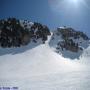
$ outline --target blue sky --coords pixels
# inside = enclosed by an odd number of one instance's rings
[[[27,19],[33,22],[36,21],[34,22],[39,22],[46,25],[51,29],[54,29],[61,26],[70,26],[76,29],[76,30],[80,30],[83,31],[89,35],[90,35],[90,31],[89,33],[90,27],[90,6],[89,8],[90,4],[90,0],[83,0],[86,2],[87,6],[83,5],[79,1],[79,5],[77,6],[74,5],[74,3],[70,4],[70,2],[68,3],[65,2],[61,3],[62,0],[0,0],[0,18],[15,17],[19,19]],[[59,2],[60,4],[60,5],[58,4]],[[58,5],[58,9],[57,7]],[[60,6],[62,7],[59,7]]]

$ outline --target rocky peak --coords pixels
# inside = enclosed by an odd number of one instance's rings
[[[4,19],[0,20],[0,46],[2,47],[6,47],[4,48],[9,47],[18,47],[29,44],[31,42],[37,43],[39,40],[40,38],[41,42],[41,43],[45,43],[46,39],[47,41],[47,36],[50,35],[50,32],[48,27],[39,23],[33,23],[27,20],[21,20],[14,18],[7,18],[9,19]]]
[[[72,28],[68,27],[59,27],[61,28],[56,28],[58,29],[54,31],[51,38],[50,43],[49,42],[50,48],[51,46],[54,50],[55,51],[58,53],[63,54],[61,55],[66,55],[68,58],[68,54],[69,52],[74,54],[78,54],[79,55],[80,53],[80,56],[83,51],[83,49],[87,48],[89,44],[89,39],[87,35],[80,31],[77,31]]]

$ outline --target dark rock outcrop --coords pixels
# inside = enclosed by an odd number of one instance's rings
[[[79,43],[74,41],[78,39],[78,41],[81,37],[83,40],[89,40],[88,36],[82,32],[78,31],[73,30],[75,29],[69,28],[58,28],[57,31],[58,31],[57,34],[58,36],[60,34],[63,40],[63,41],[58,42],[56,49],[57,47],[57,49],[61,47],[63,51],[64,47],[66,50],[69,50],[73,52],[78,52],[79,50],[83,50],[80,46],[79,48]]]
[[[32,27],[27,28],[28,26],[26,23],[22,22],[23,24],[22,26],[20,21],[21,20],[19,20],[15,18],[10,18],[6,19],[0,20],[0,46],[4,48],[9,47],[19,47],[24,45],[28,45],[26,44],[30,43],[31,40],[37,42],[38,39],[41,39],[44,44],[47,39],[47,36],[50,35],[50,32],[48,27],[43,25],[39,23],[35,23],[32,25],[30,26]]]

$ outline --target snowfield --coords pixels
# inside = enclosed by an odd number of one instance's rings
[[[44,44],[37,44],[31,43],[27,46],[19,48],[7,49],[0,48],[0,87],[18,87],[18,90],[90,90],[90,46],[86,49],[84,51],[79,60],[75,59],[73,60],[65,58],[53,51],[50,47],[47,40],[47,42]]]

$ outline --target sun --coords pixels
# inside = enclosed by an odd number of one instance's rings
[[[71,0],[75,3],[77,3],[79,1],[77,0]]]
[[[71,0],[69,1],[75,4],[79,3],[79,0]]]
[[[88,4],[86,0],[48,0],[49,2],[50,7],[52,10],[53,11],[57,13],[58,11],[59,14],[63,12],[65,12],[65,13],[71,10],[71,12],[75,12],[80,13],[84,7],[85,8],[90,9],[89,2]],[[90,3],[90,0],[89,1]]]

